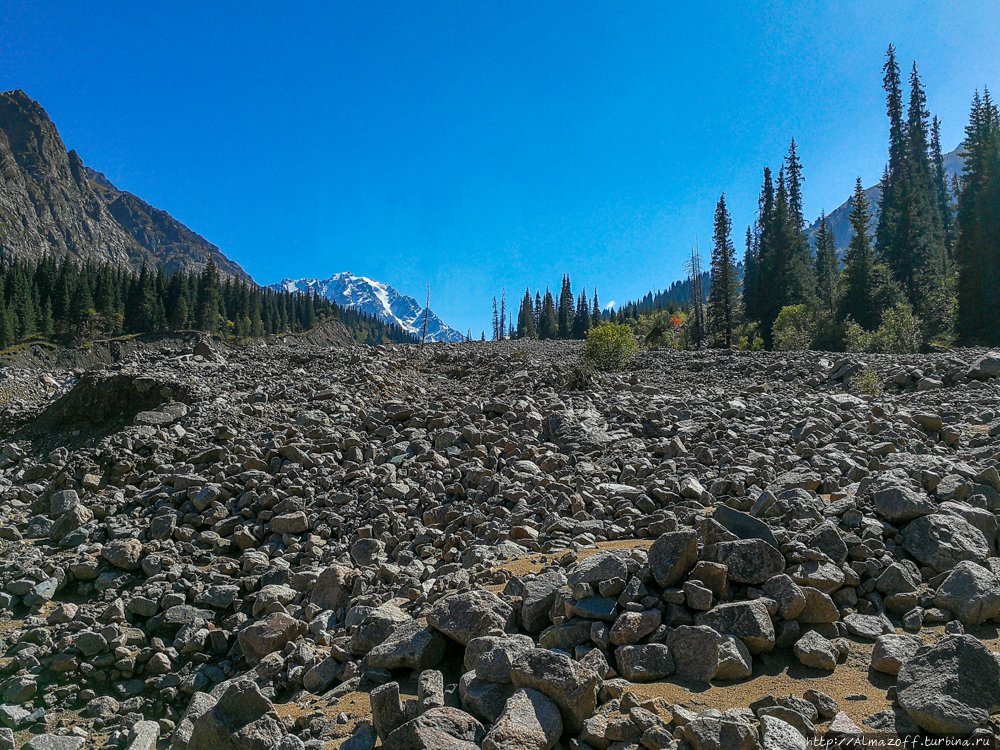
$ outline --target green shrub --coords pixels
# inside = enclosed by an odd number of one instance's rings
[[[575,364],[566,374],[563,380],[563,386],[569,390],[575,390],[580,391],[587,390],[592,384],[595,372],[595,367],[589,362],[584,360]]]
[[[900,354],[913,353],[919,350],[921,339],[920,323],[907,304],[901,302],[886,310],[879,326],[875,331],[867,331],[855,322],[848,320],[845,326],[844,337],[846,350],[853,352],[892,353]]]
[[[583,353],[584,360],[597,369],[604,371],[612,371],[624,369],[636,354],[639,348],[632,330],[628,325],[605,322],[588,331]]]
[[[736,348],[741,351],[762,351],[765,347],[764,340],[761,334],[759,323],[755,321],[738,325],[734,332],[734,337],[736,341]]]
[[[883,393],[883,385],[877,374],[872,369],[865,369],[849,379],[848,388],[852,393],[859,395],[878,396]]]
[[[788,351],[795,350],[807,350],[811,347],[815,334],[816,325],[815,317],[810,309],[804,304],[783,307],[773,325],[772,331],[773,345],[774,350]]]

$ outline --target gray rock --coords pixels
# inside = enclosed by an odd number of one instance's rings
[[[698,560],[698,535],[693,529],[667,532],[658,537],[649,550],[648,557],[650,570],[658,585],[662,587],[672,586],[681,580]]]
[[[483,590],[471,590],[444,596],[426,611],[427,624],[465,646],[473,638],[500,632],[506,632],[513,629],[513,610],[511,606],[491,592]]]
[[[641,645],[622,646],[615,650],[615,655],[618,672],[625,679],[631,682],[653,682],[673,674],[675,669],[670,647],[664,644],[653,643]]]
[[[131,729],[129,733],[129,743],[126,750],[156,750],[157,744],[160,734],[160,727],[157,722],[144,720],[136,723]]]
[[[81,750],[85,744],[86,739],[76,736],[64,736],[49,734],[42,734],[31,738],[23,745],[23,750]]]
[[[732,635],[742,640],[752,655],[773,650],[775,643],[775,631],[766,606],[760,599],[742,602],[735,602],[719,605],[708,612],[699,614],[696,618],[697,625],[705,625],[724,635]]]
[[[537,634],[550,624],[549,613],[558,590],[567,583],[567,578],[561,571],[548,571],[525,583],[521,613],[522,626],[527,632]]]
[[[518,655],[511,668],[511,678],[514,686],[520,688],[533,688],[546,695],[559,706],[566,729],[572,734],[578,734],[583,721],[596,710],[597,694],[602,679],[595,672],[564,655],[551,651],[536,648]]]
[[[719,680],[738,680],[747,678],[752,675],[752,657],[748,649],[741,640],[732,636],[724,636],[719,649],[719,664],[714,679]]]
[[[474,671],[479,679],[491,682],[506,683],[511,682],[511,665],[518,655],[535,647],[534,643],[530,637],[522,635],[511,635],[509,636],[483,636],[470,640],[465,651],[464,664],[466,671]]]
[[[775,716],[765,715],[761,717],[760,733],[762,750],[806,750],[808,745],[805,737],[791,724]]]
[[[383,669],[398,669],[405,668],[417,670],[436,667],[444,656],[446,645],[445,640],[437,630],[426,625],[419,621],[412,620],[398,627],[385,641],[371,649],[365,658],[365,662],[371,667]]]
[[[271,750],[282,741],[286,733],[269,700],[261,694],[256,684],[249,680],[242,680],[231,683],[217,703],[195,721],[190,740],[187,746],[187,750]]]
[[[988,721],[990,714],[1000,709],[1000,663],[981,641],[971,635],[960,635],[947,638],[934,646],[921,649],[902,666],[897,679],[897,700],[906,713],[923,729],[933,734],[967,735]]]
[[[873,498],[875,510],[878,515],[894,524],[899,525],[923,516],[933,513],[937,510],[937,505],[930,497],[908,486],[899,485],[881,488],[873,493]]]
[[[938,572],[949,571],[964,559],[983,564],[989,555],[989,546],[982,532],[960,517],[952,514],[935,513],[923,516],[907,524],[902,531],[904,548],[918,561]]]
[[[563,732],[563,725],[558,705],[541,693],[532,689],[519,689],[509,698],[501,715],[485,737],[482,744],[483,750],[550,750],[555,746]]]
[[[684,740],[695,750],[758,750],[757,731],[747,722],[732,717],[710,712],[705,712],[686,724],[683,729]]]
[[[751,515],[725,505],[716,505],[712,518],[741,539],[760,539],[776,549],[780,546],[776,539],[772,530],[766,523]]]
[[[779,574],[767,580],[763,587],[764,594],[778,603],[780,617],[785,620],[796,620],[806,607],[806,597],[799,585],[794,582],[787,574]]]
[[[238,640],[244,655],[249,663],[253,665],[269,654],[283,648],[285,644],[304,634],[307,628],[304,623],[283,612],[274,612],[241,630],[238,636]]]
[[[979,625],[990,619],[1000,618],[1000,580],[991,570],[971,561],[958,562],[938,588],[934,595],[934,605],[951,611],[964,625]]]
[[[495,722],[502,712],[508,699],[513,693],[515,689],[512,684],[487,682],[476,677],[475,673],[470,671],[464,674],[459,682],[459,694],[462,707],[485,724],[490,726]]]
[[[696,681],[707,682],[714,678],[719,668],[721,646],[725,638],[710,627],[702,626],[679,626],[669,633],[665,642],[670,648],[676,675],[680,677]]]
[[[617,578],[628,579],[628,563],[626,555],[622,551],[609,550],[592,555],[574,564],[568,575],[568,582],[572,587],[580,583],[596,584],[603,580]]]
[[[403,724],[388,735],[382,745],[383,750],[472,750],[479,747],[485,735],[485,731],[481,723],[472,716],[458,709],[449,707],[431,709]]]
[[[795,643],[794,650],[797,659],[804,665],[813,668],[832,672],[835,668],[837,661],[837,653],[832,643],[815,631],[808,631]]]
[[[882,634],[876,641],[872,652],[871,663],[872,669],[895,677],[906,662],[913,657],[921,646],[921,640],[914,635]]]
[[[761,539],[742,539],[744,540],[719,542],[708,546],[703,550],[702,559],[726,565],[729,581],[742,584],[761,584],[785,570],[785,560],[780,551]]]

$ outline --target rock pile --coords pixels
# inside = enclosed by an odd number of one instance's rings
[[[999,664],[976,632],[1000,618],[997,510],[1000,506],[1000,391],[995,354],[976,352],[838,362],[815,353],[647,352],[629,372],[579,382],[576,345],[565,343],[328,349],[294,342],[217,354],[144,351],[94,374],[53,372],[48,410],[31,401],[6,407],[18,429],[0,444],[0,722],[14,741],[43,747],[190,748],[374,748],[674,748],[801,748],[814,734],[857,735],[860,717],[804,681],[798,695],[775,695],[714,711],[641,695],[639,684],[669,682],[693,689],[753,679],[779,663],[816,677],[845,668],[855,646],[868,643],[872,672],[898,681],[887,696],[897,709],[865,718],[882,730],[951,733],[991,732]],[[856,396],[843,388],[862,369],[874,370],[887,386],[881,396]],[[337,709],[359,694],[371,712]],[[5,382],[29,382],[23,372],[11,368]]]

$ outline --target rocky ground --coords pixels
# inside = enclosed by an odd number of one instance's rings
[[[88,372],[22,356],[0,370],[0,748],[73,749],[84,747],[222,749],[369,748],[463,750],[803,748],[815,736],[850,738],[859,734],[958,734],[993,742],[1000,703],[999,619],[1000,354],[976,351],[910,356],[646,351],[625,374],[590,376],[579,367],[577,345],[556,343],[375,348],[319,347],[302,340],[225,352],[181,341],[119,352]]]

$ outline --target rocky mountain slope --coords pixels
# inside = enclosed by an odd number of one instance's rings
[[[115,187],[102,175],[85,166],[76,151],[67,151],[54,124],[39,104],[20,91],[0,92],[0,255],[36,259],[46,254],[71,254],[83,259],[126,264],[138,270],[144,263],[170,270],[196,270],[212,260],[224,274],[249,279],[243,270],[215,246],[164,212]]]
[[[0,384],[0,715],[6,746],[140,748],[234,749],[381,748],[712,750],[806,747],[807,738],[920,732],[997,739],[991,715],[1000,708],[998,511],[1000,507],[1000,354],[967,351],[921,356],[649,351],[626,372],[580,379],[575,342],[333,348],[274,342],[269,346],[214,352],[206,346],[136,350],[102,371],[6,368]],[[885,391],[859,397],[844,387],[868,370]]]
[[[833,231],[837,250],[842,257],[847,248],[853,235],[850,225],[851,204],[849,199],[827,214],[828,224]],[[947,181],[950,185],[952,177],[956,175],[961,176],[963,165],[961,152],[957,149],[944,155],[943,159]],[[872,232],[876,226],[880,212],[881,189],[878,184],[865,190],[872,214]],[[811,242],[814,242],[815,235],[819,225],[818,217],[807,230]]]
[[[275,284],[270,288],[292,292],[313,291],[342,307],[359,311],[376,317],[386,322],[395,323],[408,332],[420,337],[424,322],[424,308],[412,297],[402,294],[390,285],[346,272],[341,272],[322,280],[313,278],[287,279]],[[427,315],[427,341],[457,343],[465,340],[464,335],[447,325],[430,309]]]

